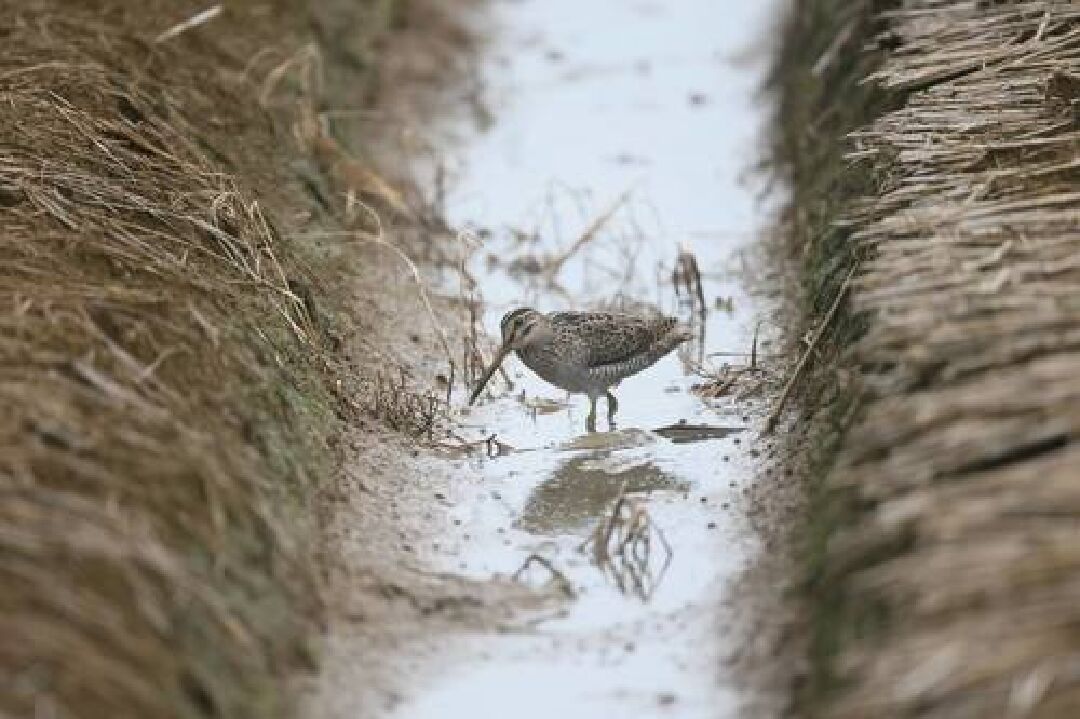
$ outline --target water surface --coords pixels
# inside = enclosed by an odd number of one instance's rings
[[[469,637],[447,655],[441,678],[396,709],[401,717],[511,716],[539,717],[670,716],[738,716],[738,690],[723,668],[733,648],[723,640],[733,620],[726,600],[731,582],[760,549],[737,507],[739,496],[755,476],[760,409],[751,401],[703,400],[689,390],[700,378],[691,370],[709,354],[747,352],[765,307],[747,290],[739,265],[765,224],[765,212],[745,178],[757,155],[766,108],[755,101],[761,52],[776,3],[525,0],[493,2],[495,34],[482,73],[493,113],[490,126],[465,130],[450,151],[446,211],[453,225],[474,227],[481,242],[469,261],[484,301],[483,327],[494,337],[503,312],[524,304],[545,311],[610,305],[647,306],[694,321],[670,280],[680,246],[697,256],[707,309],[703,346],[692,347],[619,386],[618,430],[585,435],[586,401],[543,383],[512,357],[506,366],[513,388],[497,377],[487,398],[464,416],[464,430],[477,437],[493,434],[516,450],[498,458],[449,459],[459,480],[450,498],[457,530],[429,559],[441,568],[479,579],[512,575],[531,554],[541,557],[564,578],[575,598],[527,632]],[[645,525],[649,553],[617,558],[600,568],[589,542],[621,497],[627,514]],[[599,232],[551,272],[533,272],[567,251],[596,218],[618,207]],[[537,563],[518,578],[542,588],[554,583],[549,569]]]

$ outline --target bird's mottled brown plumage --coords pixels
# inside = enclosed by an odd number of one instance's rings
[[[648,318],[626,314],[606,312],[557,312],[546,316],[553,333],[549,342],[524,347],[516,351],[524,363],[544,380],[569,391],[590,394],[601,394],[614,384],[650,366],[667,354],[688,337],[679,330],[675,319],[667,317]]]
[[[544,380],[573,393],[584,393],[590,397],[591,409],[588,422],[590,429],[595,429],[595,403],[600,394],[608,397],[609,419],[613,418],[618,404],[609,389],[622,380],[647,368],[691,337],[690,333],[672,318],[658,315],[649,317],[615,312],[558,312],[545,315],[526,307],[507,312],[502,321],[503,345],[484,379],[473,394],[474,399],[501,359],[509,350],[514,350],[526,365]]]

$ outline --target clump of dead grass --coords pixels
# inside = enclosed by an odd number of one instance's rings
[[[376,373],[371,391],[364,393],[371,398],[371,405],[368,410],[374,417],[387,423],[391,428],[411,436],[426,438],[430,443],[434,438],[437,423],[445,416],[445,409],[439,398],[431,392],[424,393],[416,392],[410,387],[405,372],[401,370],[397,378],[380,373]]]
[[[115,717],[278,716],[285,708],[282,679],[307,653],[304,637],[314,612],[313,578],[302,553],[311,522],[300,512],[313,482],[313,451],[331,417],[319,373],[325,337],[306,291],[316,280],[268,206],[289,206],[276,191],[279,138],[242,77],[242,64],[201,35],[173,49],[142,40],[119,10],[103,18],[91,7],[45,2],[4,4],[3,14],[18,21],[6,30],[0,71],[0,361],[0,557],[0,713],[10,716]],[[146,4],[141,20],[161,31],[191,15],[192,7],[178,2]]]

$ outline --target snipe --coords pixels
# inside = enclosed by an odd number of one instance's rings
[[[692,336],[672,318],[663,316],[650,317],[610,312],[560,312],[544,314],[530,308],[520,308],[507,313],[501,320],[502,344],[468,401],[472,404],[510,351],[515,351],[525,365],[546,381],[569,392],[586,394],[591,402],[586,428],[591,432],[596,431],[596,401],[602,394],[607,397],[609,423],[613,425],[618,403],[610,389],[619,382],[651,366]]]

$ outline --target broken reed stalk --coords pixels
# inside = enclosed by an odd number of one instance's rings
[[[684,288],[690,303],[703,324],[709,310],[705,301],[703,285],[700,269],[695,255],[686,246],[681,246],[677,255],[671,279],[677,295],[681,299]]]
[[[750,356],[751,361],[750,364],[750,370],[757,370],[758,348],[758,340],[761,323],[760,320],[755,326]]]
[[[705,301],[700,269],[695,255],[686,246],[680,246],[672,273],[671,280],[680,306],[689,305],[689,311],[695,321],[694,343],[680,347],[680,356],[686,364],[690,362],[687,358],[692,346],[696,347],[696,363],[699,367],[704,363],[708,310]],[[686,293],[686,300],[682,299],[684,288]]]
[[[629,200],[633,189],[627,189],[617,197],[607,209],[593,220],[574,243],[561,254],[549,260],[544,268],[544,272],[549,275],[556,275],[564,264],[587,244],[594,240],[623,205]]]
[[[159,44],[171,40],[192,29],[200,26],[212,20],[222,13],[223,6],[219,3],[194,15],[163,32],[155,38],[154,43]]]
[[[805,369],[809,366],[810,357],[816,352],[817,346],[837,314],[859,264],[855,262],[849,270],[828,311],[817,328],[810,342],[804,350],[766,422],[764,432],[769,434],[774,430],[789,397]]]

